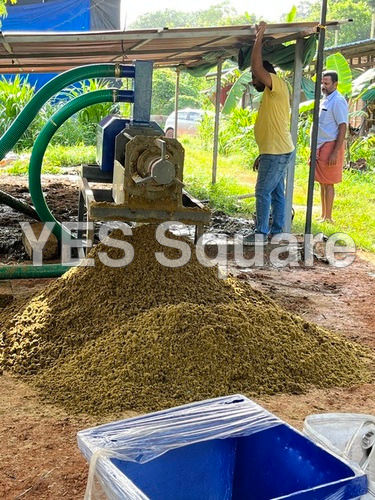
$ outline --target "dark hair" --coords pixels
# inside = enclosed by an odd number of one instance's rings
[[[269,61],[265,60],[263,62],[263,67],[270,73],[276,74],[276,72],[273,65],[269,62]]]
[[[339,82],[338,81],[338,73],[335,71],[331,70],[327,70],[322,73],[322,77],[330,77],[333,83]]]

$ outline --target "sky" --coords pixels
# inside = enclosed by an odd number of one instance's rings
[[[123,0],[123,8],[126,12],[126,25],[131,24],[138,16],[148,12],[152,12],[165,9],[171,9],[185,11],[203,10],[208,8],[212,5],[217,5],[221,0],[190,0],[187,2],[179,2],[175,0],[143,0],[136,2],[128,0]],[[297,4],[298,0],[259,0],[255,1],[239,0],[231,0],[228,4],[232,5],[239,13],[246,12],[253,13],[260,17],[264,17],[265,20],[278,20],[283,14],[287,13],[291,10],[292,6]]]

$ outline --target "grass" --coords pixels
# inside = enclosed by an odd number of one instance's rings
[[[68,167],[82,164],[83,163],[91,163],[95,162],[96,148],[93,146],[87,146],[81,145],[73,147],[58,145],[49,145],[44,156],[42,169],[42,173],[47,174],[60,174],[63,167]],[[17,175],[24,175],[28,173],[29,160],[31,152],[27,151],[22,154],[13,164],[0,170],[0,174]]]
[[[254,192],[256,179],[256,175],[241,155],[233,155],[225,157],[219,157],[217,173],[217,185],[211,186],[212,152],[206,151],[200,148],[198,139],[182,138],[185,149],[185,181],[189,190],[198,197],[209,199],[214,208],[225,211],[230,214],[249,215],[254,211],[254,199],[239,201],[235,200],[230,196]],[[349,234],[353,239],[358,247],[364,250],[375,252],[375,173],[363,173],[346,170],[343,176],[343,182],[337,185],[333,215],[335,224],[316,222],[320,214],[320,194],[318,184],[315,185],[312,229],[314,234],[322,232],[328,236],[335,233],[341,232]],[[295,175],[294,200],[295,216],[292,230],[297,233],[303,233],[305,223],[305,209],[307,197],[308,171],[307,150],[302,150],[299,155]]]
[[[185,157],[184,180],[188,190],[198,198],[210,200],[210,205],[217,210],[221,210],[231,215],[240,215],[249,216],[255,211],[255,198],[237,200],[235,196],[255,192],[256,174],[247,160],[240,154],[218,157],[217,180],[215,186],[211,184],[212,168],[212,152],[204,149],[197,138],[183,137],[181,141],[185,148]],[[336,196],[333,216],[336,224],[320,224],[316,221],[320,214],[320,195],[318,185],[315,186],[314,195],[313,222],[312,226],[314,234],[322,231],[327,235],[339,232],[345,232],[353,238],[357,246],[368,251],[375,252],[375,174],[373,169],[373,173],[362,173],[354,171],[344,171],[343,182],[336,187]],[[59,145],[50,145],[46,152],[43,164],[43,173],[60,174],[62,167],[95,162],[95,146],[68,147]],[[301,149],[297,163],[295,178],[294,199],[295,215],[293,227],[294,232],[300,233],[304,231],[308,175],[308,154],[306,149]],[[0,170],[0,174],[24,175],[28,171],[28,158],[23,156],[10,167]]]

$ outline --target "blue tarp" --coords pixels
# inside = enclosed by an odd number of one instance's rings
[[[2,27],[2,31],[9,31],[13,30],[20,31],[86,31],[90,30],[90,0],[55,0],[44,3],[37,3],[22,5],[7,6],[8,16],[3,20]],[[28,81],[31,85],[35,85],[38,90],[41,87],[52,78],[55,74],[29,74]],[[12,79],[11,75],[6,78]]]
[[[43,3],[34,3],[32,4],[7,6],[8,16],[2,21],[2,31],[14,30],[21,31],[88,31],[90,28],[90,0],[54,0]]]
[[[18,0],[17,5],[7,5],[8,16],[2,20],[2,31],[43,31],[48,32],[71,31],[80,31],[120,29],[120,0],[105,0],[104,5],[102,0]],[[51,79],[55,75],[49,74],[29,74],[28,81],[38,89]],[[10,80],[13,76],[7,76]]]

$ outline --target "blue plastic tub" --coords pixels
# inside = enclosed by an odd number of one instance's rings
[[[179,420],[176,427],[177,432],[170,433],[165,427],[169,412],[162,412],[82,431],[78,435],[78,443],[87,459],[105,443],[110,448],[117,448],[117,452],[130,459],[122,460],[108,456],[102,456],[96,461],[96,473],[109,498],[140,498],[129,494],[129,479],[147,497],[153,500],[240,500],[249,499],[260,500],[280,498],[314,500],[333,498],[337,500],[357,498],[367,492],[367,479],[364,473],[318,446],[294,429],[251,401],[241,396],[205,401],[208,406],[211,402],[216,409],[221,402],[226,405],[227,417],[225,424],[233,417],[233,432],[226,426],[228,437],[210,439],[207,421],[215,428],[214,411],[207,420],[207,413],[197,418],[191,410],[195,405],[187,405],[178,409],[180,416],[184,409],[192,421],[190,429]],[[249,415],[255,416],[243,425],[243,418],[235,418],[237,404],[248,405]],[[142,440],[146,451],[151,449],[155,457],[143,463]],[[175,409],[171,409],[171,426],[176,424],[174,417]],[[175,441],[181,428],[181,443]],[[218,422],[223,422],[226,416],[221,413]],[[201,442],[193,442],[197,436],[203,437]],[[158,456],[158,445],[162,454]],[[135,450],[131,450],[133,441]],[[149,424],[150,432],[146,432]]]

